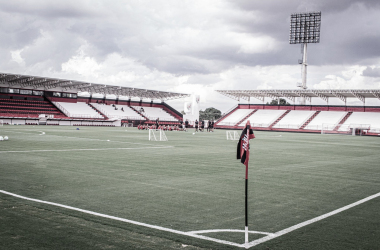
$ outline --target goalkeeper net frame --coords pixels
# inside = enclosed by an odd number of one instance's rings
[[[367,133],[370,129],[370,124],[322,124],[321,134],[336,134],[345,135],[360,136]]]
[[[240,136],[237,132],[238,131],[226,131],[226,139],[229,140],[239,140]]]
[[[166,136],[166,135],[162,129],[158,130],[153,129],[149,129],[149,141],[168,141],[167,137]]]

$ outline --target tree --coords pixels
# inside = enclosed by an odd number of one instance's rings
[[[281,98],[280,97],[280,101],[278,105],[278,101],[277,99],[273,99],[269,104],[267,101],[267,105],[274,105],[279,106],[277,105],[283,106],[290,105],[290,103],[288,103],[285,99]]]
[[[206,120],[216,120],[220,118],[222,113],[221,112],[221,111],[212,107],[205,109],[204,111],[200,110],[199,113],[199,119]]]

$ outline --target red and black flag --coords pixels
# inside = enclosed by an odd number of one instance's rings
[[[242,163],[247,167],[248,167],[249,157],[249,148],[250,148],[249,144],[249,140],[255,138],[253,131],[251,128],[250,123],[250,121],[248,120],[244,129],[243,130],[238,143],[237,150],[237,159],[241,159],[241,163]]]

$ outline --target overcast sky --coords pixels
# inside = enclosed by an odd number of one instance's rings
[[[201,108],[214,107],[225,112],[238,102],[213,91],[219,89],[296,89],[296,83],[301,81],[301,66],[297,63],[301,56],[301,45],[289,45],[290,17],[292,13],[322,11],[321,43],[308,45],[308,89],[380,89],[380,0],[320,0],[316,1],[298,0],[129,0],[67,0],[63,1],[41,0],[0,0],[0,30],[1,34],[0,61],[0,72],[61,78],[105,84],[197,94],[201,96]],[[181,111],[184,100],[168,102]],[[351,104],[360,104],[357,99]]]

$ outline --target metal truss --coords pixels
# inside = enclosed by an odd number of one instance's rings
[[[162,101],[187,97],[190,94],[143,89],[110,85],[92,83],[69,80],[55,78],[51,78],[14,74],[0,73],[0,87],[4,87],[21,88],[39,90],[46,90],[68,92],[72,93],[85,92],[92,94],[114,95],[118,96],[126,96],[130,98],[135,97],[142,99],[150,99],[152,100],[157,99]]]
[[[263,101],[265,97],[273,99],[283,98],[287,98],[294,102],[296,97],[302,97],[309,101],[315,97],[321,98],[323,100],[328,104],[329,98],[338,98],[346,104],[348,98],[356,98],[360,100],[364,106],[366,98],[378,98],[380,101],[380,90],[372,89],[349,89],[341,90],[343,89],[331,90],[312,90],[308,89],[300,90],[287,90],[282,90],[215,90],[219,93],[236,100],[240,101],[242,99],[249,100],[249,98],[253,97]]]

